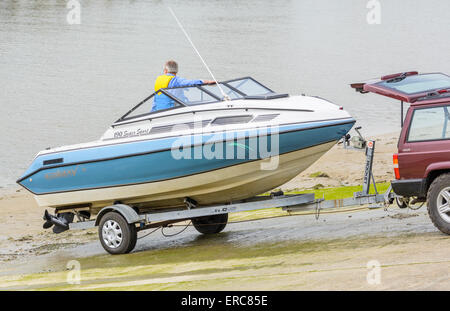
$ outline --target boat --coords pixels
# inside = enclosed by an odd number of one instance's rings
[[[198,206],[238,202],[269,191],[289,181],[315,162],[352,128],[356,120],[341,107],[319,97],[302,95],[294,96],[277,93],[249,76],[213,84],[161,89],[144,99],[111,125],[98,141],[47,149],[38,153],[26,171],[16,182],[33,194],[39,206],[54,208],[57,214],[67,211],[84,211],[88,216],[97,214],[102,207],[118,203],[127,204],[140,212],[151,210],[168,209],[186,206],[186,202],[193,202]],[[173,108],[151,112],[154,96],[165,96],[173,102]]]

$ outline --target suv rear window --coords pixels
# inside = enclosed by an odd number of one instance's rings
[[[449,114],[450,106],[442,106],[438,107],[415,109],[409,130],[408,138],[408,142],[427,141],[449,139],[450,137],[450,129],[448,125],[449,121]]]
[[[438,73],[433,74],[426,74],[410,76],[398,81],[394,79],[378,83],[384,87],[393,89],[409,95],[411,94],[428,92],[437,89],[445,89],[450,88],[450,77],[446,75]]]

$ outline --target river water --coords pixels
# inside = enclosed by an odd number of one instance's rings
[[[399,130],[399,105],[396,101],[370,94],[362,95],[350,89],[349,83],[390,73],[414,70],[425,72],[440,71],[450,73],[449,50],[450,0],[380,0],[380,24],[368,24],[368,0],[323,0],[207,1],[81,0],[81,24],[69,24],[66,17],[70,10],[65,0],[0,0],[0,6],[0,175],[0,187],[11,186],[27,167],[35,154],[46,147],[89,141],[99,138],[109,125],[140,100],[151,93],[155,77],[160,73],[165,59],[176,59],[180,65],[179,75],[184,77],[209,79],[208,73],[181,32],[166,6],[170,6],[176,13],[214,73],[219,80],[250,75],[278,92],[321,96],[343,106],[357,119],[365,134],[380,134]]]

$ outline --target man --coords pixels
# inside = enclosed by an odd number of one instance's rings
[[[204,84],[212,84],[216,82],[208,80],[190,80],[181,78],[177,76],[178,69],[178,65],[174,60],[169,60],[164,64],[163,75],[158,76],[155,82],[154,88],[156,93],[160,89],[187,86],[192,86]],[[154,100],[151,112],[155,111],[170,108],[174,106],[174,101],[170,98],[162,93],[163,92],[159,92],[154,96]]]

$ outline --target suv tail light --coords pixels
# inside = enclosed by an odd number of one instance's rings
[[[393,154],[393,164],[395,176],[396,179],[400,179],[400,175],[398,163],[398,154]]]

